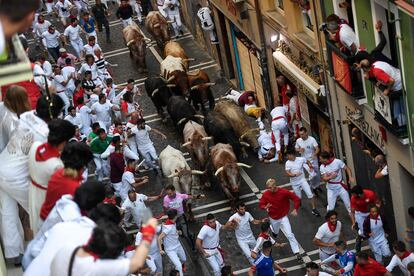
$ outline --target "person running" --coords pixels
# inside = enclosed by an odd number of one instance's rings
[[[345,170],[348,177],[349,184],[356,182],[352,176],[352,172],[350,168],[341,160],[331,157],[330,153],[326,151],[323,151],[320,156],[321,165],[320,168],[321,176],[321,180],[327,182],[327,200],[328,202],[327,211],[334,210],[336,203],[337,198],[340,197],[342,200],[349,214],[351,215],[351,211],[350,200],[349,195],[347,191],[344,187],[345,185],[343,181],[343,174],[342,170]]]
[[[112,140],[112,137],[107,135],[105,129],[101,128],[97,130],[97,137],[93,138],[93,139],[90,143],[90,148],[93,154],[93,159],[96,167],[95,172],[98,181],[102,181],[104,177],[108,176],[109,174],[109,170],[108,166],[107,161],[101,157],[101,155],[106,149],[110,144]]]
[[[148,176],[140,177],[135,177],[136,165],[136,160],[130,159],[128,159],[126,165],[125,170],[122,176],[122,185],[119,193],[123,203],[127,199],[128,195],[128,191],[131,189],[136,189],[140,187],[149,182],[149,180]]]
[[[263,193],[261,198],[259,201],[259,207],[267,211],[268,213],[273,233],[277,236],[281,227],[290,244],[292,250],[294,254],[299,262],[304,262],[299,252],[299,245],[292,231],[288,216],[290,208],[290,201],[294,201],[294,208],[291,213],[292,216],[297,216],[297,210],[300,206],[300,198],[293,193],[283,188],[279,188],[276,184],[276,180],[273,178],[269,178],[266,183],[267,190]]]
[[[262,249],[263,242],[270,241],[273,246],[276,247],[283,247],[288,243],[277,243],[270,235],[271,230],[270,223],[267,221],[263,221],[260,226],[261,230],[256,241],[255,247],[252,249],[251,253],[251,257],[255,260]]]
[[[164,3],[163,8],[167,15],[168,20],[173,21],[172,25],[175,35],[175,37],[181,36],[184,34],[182,29],[182,25],[180,13],[180,4],[178,0],[165,0]]]
[[[62,24],[66,27],[68,24],[68,20],[70,16],[70,10],[71,10],[73,6],[71,2],[68,0],[58,0],[55,5],[54,8],[57,12]]]
[[[283,135],[283,140],[285,149],[287,149],[287,147],[289,143],[289,135],[288,122],[286,116],[287,111],[287,107],[281,106],[282,105],[278,105],[270,112],[272,119],[271,127],[272,129],[272,139],[274,142],[276,146],[276,153],[278,157],[279,162],[282,162],[282,157],[283,155],[281,149],[281,138]]]
[[[162,226],[158,225],[156,229],[156,231],[157,237],[152,240],[146,261],[146,264],[151,271],[151,273],[155,276],[161,276],[163,271],[163,266],[162,257],[159,248],[158,237],[161,232]],[[140,231],[136,234],[135,241],[135,246],[140,246],[142,242],[143,234],[140,229]]]
[[[98,39],[97,34],[95,28],[96,23],[94,18],[90,16],[89,12],[85,11],[82,16],[81,25],[82,25],[82,29],[85,34],[87,39],[92,36],[95,37],[97,43],[98,41]]]
[[[220,235],[220,230],[227,230],[232,229],[232,226],[227,225],[223,225],[219,222],[218,222],[213,214],[209,213],[206,217],[206,220],[199,233],[197,237],[196,244],[199,251],[206,259],[210,265],[213,271],[214,276],[221,276],[221,269],[224,265],[224,262],[221,251],[219,235]]]
[[[369,215],[369,206],[375,204],[379,207],[381,203],[376,194],[371,190],[367,189],[363,189],[360,185],[355,185],[351,190],[351,215],[352,229],[357,230],[358,234],[356,245],[356,250],[358,253],[361,249],[361,243],[363,238],[368,238],[364,235],[363,226],[365,220]]]
[[[72,47],[75,51],[77,58],[81,58],[81,54],[83,47],[83,41],[80,35],[82,31],[81,27],[78,24],[78,20],[75,18],[71,18],[70,25],[66,27],[64,32],[64,36],[69,38],[70,43]],[[67,41],[66,39],[65,42]]]
[[[272,248],[272,243],[269,241],[265,241],[267,242],[264,242],[262,247],[262,251],[256,259],[250,268],[247,275],[252,276],[256,275],[259,276],[271,276],[275,275],[275,270],[277,270],[282,273],[287,273],[287,269],[284,268],[280,266],[277,262],[273,260],[273,258],[271,254]]]
[[[95,0],[95,4],[92,8],[92,12],[96,20],[98,32],[102,32],[104,26],[105,28],[106,42],[109,43],[111,42],[110,37],[110,28],[109,24],[108,19],[107,19],[110,14],[107,9],[106,5],[103,4],[101,0]]]
[[[329,257],[321,262],[321,266],[323,264],[328,264],[332,262],[336,262],[340,267],[340,269],[339,270],[335,270],[334,275],[347,276],[353,276],[355,263],[356,265],[355,255],[353,252],[346,249],[346,245],[344,241],[340,240],[335,242],[335,246],[336,254],[334,254]]]
[[[47,31],[43,32],[41,36],[45,43],[45,46],[47,50],[50,55],[55,61],[55,62],[58,60],[59,56],[60,42],[63,38],[59,31],[57,31],[53,25],[50,25],[47,30]]]
[[[320,149],[316,139],[308,134],[308,130],[304,127],[299,128],[299,137],[296,141],[295,146],[296,151],[300,153],[301,157],[306,158],[312,164],[313,170],[313,177],[309,181],[309,182],[314,194],[317,196],[321,189],[319,188],[320,184],[320,174],[319,169],[318,156]]]
[[[369,215],[365,219],[363,223],[363,233],[366,238],[367,236],[371,250],[373,253],[376,261],[383,264],[382,258],[391,256],[391,253],[387,238],[388,227],[385,221],[381,215],[380,217],[378,206],[372,204],[369,208]]]
[[[49,26],[51,26],[52,25],[50,21],[46,20],[44,15],[40,14],[37,19],[37,21],[34,25],[33,32],[35,37],[36,43],[36,47],[39,47],[40,43],[43,45],[44,49],[46,49],[46,45],[45,40],[46,39],[42,38],[42,34],[47,31],[48,31]]]
[[[111,111],[114,110],[119,110],[119,107],[114,105],[107,100],[105,94],[99,94],[99,101],[92,105],[91,108],[92,112],[96,115],[96,121],[99,123],[100,127],[106,131],[108,131],[111,125]]]
[[[127,223],[132,216],[132,221],[138,226],[140,226],[142,222],[144,210],[148,208],[144,203],[155,201],[161,198],[163,195],[152,196],[148,196],[141,194],[136,193],[134,189],[128,190],[128,196],[126,200],[122,204],[121,209],[125,210],[124,217],[124,221]]]
[[[387,265],[386,270],[390,273],[393,271],[396,266],[398,266],[402,273],[406,276],[410,276],[410,274],[407,268],[407,266],[410,262],[414,262],[414,255],[412,252],[408,251],[404,242],[402,241],[397,241],[393,243],[392,247],[395,254],[392,258],[389,264]]]
[[[336,250],[335,249],[335,242],[341,239],[344,240],[342,229],[342,224],[337,218],[337,212],[333,211],[328,211],[325,217],[326,222],[319,227],[317,232],[313,240],[314,244],[319,247],[319,253],[321,261],[323,261],[331,256],[335,254]]]
[[[180,242],[179,237],[183,233],[179,230],[177,228],[175,221],[177,217],[177,210],[173,209],[167,210],[167,215],[168,219],[166,221],[162,226],[162,231],[158,238],[158,244],[161,255],[167,255],[177,271],[179,271],[179,275],[183,276],[185,272],[185,267],[186,257],[185,252]],[[162,247],[162,246],[164,246],[164,251]]]
[[[303,157],[296,157],[296,151],[292,148],[287,150],[287,157],[288,159],[285,165],[285,173],[289,176],[290,180],[294,192],[301,200],[302,194],[302,189],[306,195],[311,201],[312,211],[312,215],[319,217],[321,216],[319,212],[316,208],[315,198],[307,181],[304,174],[304,168],[306,168],[311,176],[313,173],[313,167],[310,161]]]
[[[357,264],[354,271],[354,276],[392,276],[392,274],[382,265],[374,260],[375,259],[370,258],[366,252],[359,252],[356,256],[356,260]]]
[[[102,50],[98,43],[96,43],[96,38],[95,36],[91,36],[87,38],[88,43],[84,45],[83,44],[82,52],[82,56],[85,57],[85,62],[86,60],[86,55],[91,55],[93,56],[96,49]]]
[[[306,264],[306,268],[307,274],[304,276],[330,276],[332,275],[325,272],[320,271],[320,268],[318,264],[314,262],[310,262]]]
[[[132,24],[133,9],[129,3],[128,4],[128,0],[121,0],[121,4],[117,10],[116,13],[116,17],[121,20],[124,29],[127,26]]]
[[[237,212],[231,216],[226,224],[234,226],[235,224],[235,233],[237,242],[243,253],[251,264],[253,264],[254,260],[251,256],[251,251],[255,248],[256,244],[256,240],[251,229],[250,224],[251,223],[255,224],[259,224],[265,220],[258,220],[254,219],[252,215],[247,211],[246,212],[246,207],[244,203],[239,203],[237,206]]]

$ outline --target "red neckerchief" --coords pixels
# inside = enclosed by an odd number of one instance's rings
[[[173,220],[167,219],[165,223],[165,225],[174,225],[175,223]]]
[[[329,220],[327,223],[328,227],[331,232],[335,232],[337,225],[333,225]]]
[[[94,261],[98,260],[99,258],[100,260],[100,256],[94,252],[90,251],[91,250],[87,249],[88,245],[90,244],[93,239],[93,235],[92,234],[89,240],[86,245],[85,245],[81,248],[87,253],[93,257]]]
[[[103,201],[103,203],[107,204],[111,204],[116,205],[116,199],[112,198],[110,198],[106,197]]]
[[[374,218],[371,214],[370,217],[370,219],[374,219],[375,221],[375,226],[377,223],[379,218],[379,214],[377,214]]]
[[[135,169],[133,168],[126,167],[125,170],[125,172],[128,172],[135,173]]]
[[[336,158],[332,158],[328,159],[328,162],[324,165],[326,166],[330,165],[335,159]]]
[[[400,256],[401,261],[409,256],[411,253],[410,251],[405,251],[401,257]]]
[[[126,246],[124,250],[124,254],[125,253],[132,251],[135,251],[136,247],[135,245],[128,245],[130,246]]]
[[[204,222],[204,226],[205,225],[215,230],[216,230],[217,226],[217,223],[215,227],[211,227],[209,224],[207,220]]]
[[[58,157],[60,157],[60,153],[57,149],[57,148],[53,146],[48,143],[44,143],[37,148],[35,156],[35,160],[38,162],[43,161],[45,161],[51,158]]]
[[[267,240],[268,240],[270,236],[269,237],[268,233],[262,232],[259,234],[259,237],[261,237]]]
[[[83,210],[80,210],[81,216],[88,216],[88,215],[87,211]]]

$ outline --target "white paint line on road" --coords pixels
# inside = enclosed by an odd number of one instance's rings
[[[215,202],[199,206],[192,208],[192,211],[196,211],[212,207],[223,204],[231,202],[227,199],[226,200],[222,200]],[[246,194],[239,197],[239,199],[242,199],[254,196],[256,194],[252,193],[248,193],[250,194]]]
[[[196,215],[195,218],[199,218],[201,217],[203,218],[209,214],[209,213],[214,214],[231,210],[231,207],[225,207],[223,208],[204,213]],[[244,205],[251,205],[259,202],[259,200],[257,199],[252,200],[244,203],[246,204]]]
[[[254,193],[256,194],[257,193],[260,191],[257,186],[256,186],[252,180],[248,175],[242,167],[240,170],[240,173],[243,178],[253,192]]]

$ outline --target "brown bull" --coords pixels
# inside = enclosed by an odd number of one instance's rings
[[[219,143],[212,147],[210,154],[211,158],[211,162],[215,171],[215,174],[218,178],[221,186],[224,192],[231,202],[231,205],[234,209],[235,204],[239,197],[239,190],[241,181],[241,177],[239,167],[245,167],[250,168],[252,167],[243,163],[238,163],[235,155],[232,148],[229,144],[225,144]]]
[[[182,58],[169,55],[161,62],[160,66],[161,76],[166,80],[167,84],[175,85],[175,89],[173,91],[174,94],[189,96],[189,85],[187,73]]]
[[[146,40],[140,31],[139,27],[134,23],[131,25],[126,26],[123,30],[123,36],[126,44],[130,51],[130,55],[133,60],[138,68],[140,73],[146,70],[146,64],[145,60],[146,50]]]
[[[257,133],[259,129],[251,129],[249,123],[247,119],[247,115],[241,110],[241,108],[234,103],[226,100],[222,100],[217,103],[214,110],[224,115],[234,130],[238,137],[240,142],[246,145],[248,144],[252,149],[256,151],[260,148],[257,140]]]
[[[216,85],[210,81],[209,77],[205,71],[201,70],[197,70],[197,71],[191,74],[187,74],[188,76],[188,80],[190,87],[190,98],[196,110],[199,110],[199,105],[201,105],[201,109],[205,112],[205,103],[208,102],[210,110],[213,110],[215,105],[215,100],[212,92],[209,86]]]
[[[156,11],[150,11],[146,17],[145,24],[145,26],[147,30],[153,37],[157,44],[160,49],[163,49],[165,43],[171,39],[169,34],[168,31],[168,21],[162,16],[160,12]]]
[[[178,42],[173,41],[169,41],[165,44],[164,49],[164,57],[171,56],[178,58],[181,58],[184,65],[186,71],[188,71],[189,67],[189,61],[194,59],[189,59],[185,53],[184,49],[181,46]]]
[[[185,147],[189,152],[195,165],[197,170],[204,171],[206,170],[206,166],[209,155],[208,148],[208,141],[213,138],[208,136],[203,126],[191,120],[185,124],[183,131],[184,143],[182,146],[183,148]],[[200,177],[201,183],[206,186],[210,186],[205,176]]]

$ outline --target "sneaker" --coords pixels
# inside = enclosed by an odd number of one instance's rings
[[[302,257],[298,252],[296,255],[296,258],[299,263],[303,263],[304,262]]]
[[[312,215],[316,216],[317,217],[321,217],[321,215],[317,209],[312,209]]]

